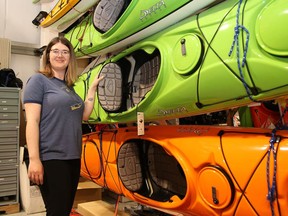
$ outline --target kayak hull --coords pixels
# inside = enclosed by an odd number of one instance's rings
[[[272,136],[272,131],[267,129],[253,128],[241,128],[206,126],[191,126],[175,125],[173,126],[145,126],[145,135],[137,136],[137,128],[132,127],[104,130],[99,132],[83,135],[83,149],[82,158],[81,175],[118,194],[123,195],[136,202],[156,208],[185,215],[217,215],[221,214],[226,215],[269,215],[271,211],[270,202],[267,198],[268,191],[267,186],[267,174],[272,180],[274,166],[273,159],[268,159],[269,142]],[[288,173],[286,168],[287,160],[288,135],[287,131],[277,131],[275,135],[280,142],[275,143],[277,166],[276,178],[277,194],[272,204],[275,215],[287,215],[288,199],[287,183]]]
[[[77,57],[86,57],[97,56],[100,54],[104,54],[122,49],[134,43],[170,26],[175,23],[197,12],[210,5],[223,1],[224,0],[183,0],[174,2],[158,1],[146,1],[132,0],[119,18],[115,23],[108,31],[104,32],[97,31],[93,22],[93,12],[79,24],[66,33],[65,37],[70,40],[74,47],[75,52]]]
[[[256,1],[247,1],[243,10],[243,21],[242,25],[250,31],[249,45],[247,50],[244,49],[247,36],[244,31],[238,35],[239,47],[231,49],[235,37],[234,33],[237,11],[237,1],[226,1],[211,8],[201,13],[197,16],[193,16],[142,41],[99,64],[80,76],[74,87],[76,92],[84,99],[86,94],[86,87],[97,76],[105,74],[106,78],[99,83],[98,93],[89,123],[116,123],[137,122],[137,112],[143,112],[146,121],[193,116],[247,105],[253,102],[258,102],[287,97],[288,87],[288,79],[287,56],[275,56],[260,47],[255,34],[256,24],[260,14],[270,5],[264,1],[258,0]],[[238,57],[238,53],[245,53],[245,64],[242,65],[243,56]],[[287,4],[280,5],[284,11]],[[287,40],[277,43],[285,45]]]

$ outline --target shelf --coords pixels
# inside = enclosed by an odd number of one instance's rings
[[[33,44],[25,43],[24,43],[12,41],[11,44],[11,53],[14,54],[26,55],[33,56],[40,56],[40,55],[37,51],[40,47],[41,46]]]

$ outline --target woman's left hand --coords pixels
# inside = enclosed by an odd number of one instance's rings
[[[86,96],[84,112],[83,113],[83,119],[84,121],[88,121],[89,119],[89,117],[92,112],[94,106],[95,92],[97,91],[97,87],[100,81],[104,79],[104,76],[100,76],[102,77],[96,77],[91,84],[90,89],[89,87],[88,92]]]
[[[102,77],[96,77],[93,81],[91,85],[92,89],[94,86],[94,88],[98,88],[96,87],[98,86],[100,81],[104,79],[105,76],[100,76]]]

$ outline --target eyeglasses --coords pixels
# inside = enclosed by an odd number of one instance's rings
[[[55,55],[59,56],[60,53],[62,56],[66,56],[70,55],[70,51],[68,50],[63,50],[53,49],[49,52],[51,52]]]

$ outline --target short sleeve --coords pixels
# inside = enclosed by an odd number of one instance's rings
[[[41,74],[35,74],[29,78],[27,82],[24,90],[23,99],[23,103],[35,103],[42,104],[44,95],[44,90],[45,76]]]

